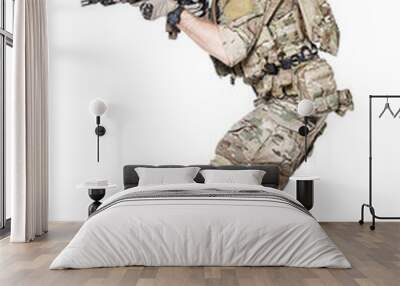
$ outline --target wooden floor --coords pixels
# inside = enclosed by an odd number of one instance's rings
[[[331,223],[321,224],[354,266],[349,270],[319,269],[305,269],[277,267],[135,267],[93,269],[85,270],[48,270],[48,266],[80,227],[80,223],[52,223],[48,235],[30,244],[9,244],[8,238],[0,241],[0,286],[37,285],[43,286],[48,285],[56,286],[97,285],[176,286],[186,285],[207,286],[222,285],[226,286],[299,285],[380,285],[385,286],[400,285],[400,223],[378,223],[376,232],[371,232],[367,225],[361,226],[355,223]]]

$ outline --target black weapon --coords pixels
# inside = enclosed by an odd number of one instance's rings
[[[125,3],[134,4],[143,0],[81,0],[81,5],[84,6],[94,5],[99,3],[104,6],[108,6],[120,3]]]
[[[132,5],[142,1],[144,0],[81,0],[81,6],[87,6],[91,5],[100,4],[104,6],[108,6],[121,3],[127,3]],[[181,31],[176,27],[172,26],[167,23],[166,26],[166,31],[168,32],[170,40],[171,39],[176,39],[178,34]],[[192,0],[177,0],[178,4],[181,6],[195,4],[198,3]],[[208,9],[208,0],[200,0],[205,3],[204,8],[205,6],[204,15],[206,12],[207,7]]]

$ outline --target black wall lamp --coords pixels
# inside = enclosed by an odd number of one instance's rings
[[[96,99],[92,101],[91,100],[89,107],[90,112],[96,117],[96,123],[97,127],[95,129],[95,133],[97,136],[97,162],[99,162],[99,139],[100,137],[105,135],[106,131],[104,127],[100,125],[101,123],[101,116],[105,113],[107,109],[107,105],[100,99]]]
[[[310,131],[308,127],[309,116],[310,117],[314,113],[315,107],[313,101],[306,99],[301,100],[298,105],[297,111],[300,116],[304,118],[304,125],[300,127],[298,132],[301,136],[305,137],[305,157],[304,161],[307,162],[308,152],[307,137]]]

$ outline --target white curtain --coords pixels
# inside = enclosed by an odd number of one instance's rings
[[[15,0],[14,41],[14,50],[13,91],[10,99],[10,108],[7,112],[8,127],[6,136],[10,136],[6,147],[9,154],[7,162],[9,185],[11,189],[11,233],[10,242],[27,242],[32,240],[46,232],[48,228],[48,116],[47,107],[48,85],[48,62],[47,29],[46,0]]]

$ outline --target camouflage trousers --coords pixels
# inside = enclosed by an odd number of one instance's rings
[[[305,138],[299,134],[299,128],[304,125],[297,112],[298,103],[303,99],[308,99],[314,101],[315,111],[315,116],[311,117],[309,123],[310,133],[307,138],[309,151],[326,126],[326,119],[329,114],[334,112],[341,116],[345,115],[347,111],[353,110],[352,96],[350,90],[337,90],[333,70],[325,60],[319,58],[302,64],[290,71],[284,71],[273,77],[268,76],[261,80],[259,85],[253,86],[257,92],[256,108],[248,114],[231,128],[217,146],[216,155],[211,163],[215,165],[260,165],[269,164],[278,166],[280,170],[280,188],[283,189],[286,185],[289,178],[301,164],[305,156]],[[262,96],[264,88],[268,91],[266,96]]]
[[[304,125],[301,118],[296,113],[297,102],[290,102],[273,98],[272,99],[259,105],[231,128],[224,137],[217,145],[215,158],[210,162],[214,165],[277,165],[280,169],[280,190],[285,187],[289,178],[302,163],[305,155],[305,138],[298,133],[299,128]],[[308,149],[311,150],[315,141],[325,128],[327,115],[311,118],[309,125],[310,132],[307,138]]]

